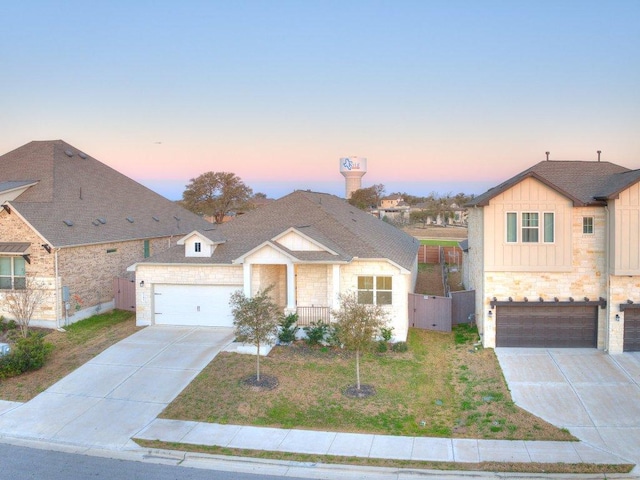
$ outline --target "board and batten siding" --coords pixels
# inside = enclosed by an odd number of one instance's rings
[[[636,183],[620,193],[619,197],[610,204],[614,240],[612,253],[613,275],[640,275],[640,184]]]
[[[527,178],[491,200],[489,205],[484,207],[484,242],[485,248],[484,271],[571,271],[571,241],[572,201],[535,179]],[[539,243],[525,243],[521,242],[522,228],[522,212],[538,212],[540,220]],[[507,212],[517,212],[518,241],[510,244],[506,240],[506,216]],[[543,243],[543,213],[554,212],[554,243]]]

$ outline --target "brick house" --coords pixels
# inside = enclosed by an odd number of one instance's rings
[[[34,315],[31,325],[54,328],[82,319],[98,311],[113,308],[113,278],[127,273],[126,268],[134,262],[167,249],[186,233],[210,224],[63,141],[33,141],[0,157],[0,253],[0,314],[12,318],[2,299],[6,290],[25,288],[25,278],[33,278],[38,285],[47,290],[46,299]]]
[[[604,161],[546,161],[538,163],[467,203],[469,229],[465,271],[465,285],[476,290],[476,310],[477,320],[484,346],[563,347],[592,347],[615,353],[640,349],[640,170],[633,170]]]
[[[298,312],[300,325],[320,320],[328,323],[331,318],[331,310],[337,308],[340,293],[355,292],[363,302],[385,305],[397,340],[405,340],[408,332],[408,293],[412,292],[416,282],[418,241],[400,230],[348,204],[345,200],[332,195],[305,191],[296,191],[291,194],[207,231],[196,230],[181,238],[176,246],[130,267],[137,277],[137,320],[139,325],[166,324],[232,326],[229,298],[234,291],[243,290],[247,297],[273,284],[272,296],[285,312]]]

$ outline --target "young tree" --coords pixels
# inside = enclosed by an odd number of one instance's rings
[[[337,335],[338,339],[345,349],[355,352],[356,362],[356,388],[359,392],[361,388],[360,377],[360,353],[370,348],[374,343],[374,338],[387,323],[387,313],[381,306],[377,305],[359,303],[355,293],[340,295],[340,306],[339,310],[332,312],[337,321],[336,325]]]
[[[46,294],[44,286],[31,277],[25,276],[24,288],[16,288],[5,293],[5,299],[8,310],[19,326],[22,336],[26,338],[28,335],[29,324],[36,310],[42,303]]]
[[[216,223],[222,223],[225,215],[234,210],[241,210],[247,208],[248,202],[252,195],[252,189],[245,185],[239,177],[232,173],[226,172],[206,172],[196,178],[192,178],[183,193],[182,205],[189,210],[199,215],[205,215],[213,217]]]
[[[256,346],[257,350],[256,381],[260,382],[260,347],[270,342],[276,335],[280,314],[280,310],[269,295],[273,285],[256,293],[253,297],[248,297],[240,290],[231,295],[230,302],[234,319],[235,333],[238,341]]]

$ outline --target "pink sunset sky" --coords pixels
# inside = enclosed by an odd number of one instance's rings
[[[10,19],[0,33],[0,52],[3,68],[0,125],[0,155],[32,140],[62,139],[171,199],[179,199],[189,179],[207,171],[232,171],[255,191],[278,197],[299,188],[344,195],[344,180],[339,172],[339,157],[358,156],[369,159],[363,187],[382,182],[387,192],[402,191],[417,195],[464,192],[478,194],[544,158],[547,150],[555,160],[595,160],[600,149],[603,159],[631,168],[640,168],[640,26],[638,1],[483,1],[366,1],[110,2],[102,4],[78,1],[64,3],[28,0],[4,5],[4,15]]]

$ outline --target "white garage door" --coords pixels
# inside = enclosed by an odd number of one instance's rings
[[[234,325],[229,304],[230,295],[243,287],[239,286],[215,286],[193,285],[171,285],[155,284],[154,289],[154,316],[156,324],[173,325],[204,326],[220,326],[229,327]]]

